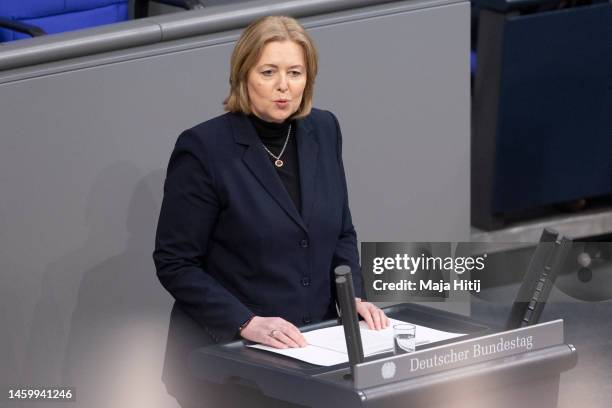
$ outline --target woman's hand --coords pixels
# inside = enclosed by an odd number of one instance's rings
[[[265,345],[281,349],[301,347],[305,347],[307,343],[299,329],[289,322],[279,317],[264,317],[256,316],[241,330],[240,335],[244,338],[251,341]]]
[[[369,302],[363,301],[356,297],[356,309],[359,315],[362,316],[370,329],[380,330],[388,327],[389,323],[389,319],[382,310],[373,304]]]

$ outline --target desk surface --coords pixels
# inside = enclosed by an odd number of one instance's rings
[[[489,326],[475,321],[467,317],[418,305],[403,304],[389,307],[384,309],[389,317],[445,331],[468,333],[464,336],[440,342],[418,346],[417,351],[485,334],[494,330]],[[263,367],[268,367],[282,371],[286,370],[304,375],[311,376],[341,370],[348,370],[348,363],[327,367],[323,367],[264,351],[245,347],[241,340],[223,345],[217,345],[201,349],[200,353],[204,353],[241,362],[247,364],[257,364]],[[320,323],[303,327],[302,331],[314,330],[339,324],[335,319]],[[384,353],[369,357],[366,361],[392,355],[392,353]]]

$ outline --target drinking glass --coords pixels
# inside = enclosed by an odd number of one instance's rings
[[[393,325],[394,341],[394,354],[400,354],[411,353],[415,351],[416,345],[416,326],[412,324],[408,323],[404,323],[400,324]]]

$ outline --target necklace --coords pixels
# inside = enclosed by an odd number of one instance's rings
[[[282,167],[284,164],[283,160],[281,160],[281,156],[282,156],[285,150],[288,143],[289,138],[291,130],[291,124],[289,124],[288,132],[283,146],[278,156],[274,155],[266,146],[262,144],[267,153],[275,159],[274,163],[276,167]]]

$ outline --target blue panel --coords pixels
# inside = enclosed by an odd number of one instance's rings
[[[110,5],[122,3],[127,4],[129,0],[0,0],[0,16],[18,20],[56,15],[68,12],[89,10],[99,8]]]
[[[22,20],[23,22],[41,27],[49,34],[57,33],[113,23],[128,20],[128,6],[126,2],[122,4],[116,4],[96,9],[47,17]],[[14,32],[7,30],[0,30],[0,42],[31,37],[24,34]]]
[[[14,19],[31,18],[51,15],[61,13],[64,11],[65,0],[0,0],[0,16]]]
[[[583,198],[612,194],[612,92],[612,3],[507,18],[500,99],[493,205],[494,211],[499,213],[536,207]]]
[[[477,61],[477,54],[475,51],[471,51],[470,54],[470,70],[472,75],[475,75],[476,73]]]
[[[129,0],[65,0],[65,11],[79,11],[91,9],[98,8],[110,5],[115,4],[123,3],[127,5]]]

